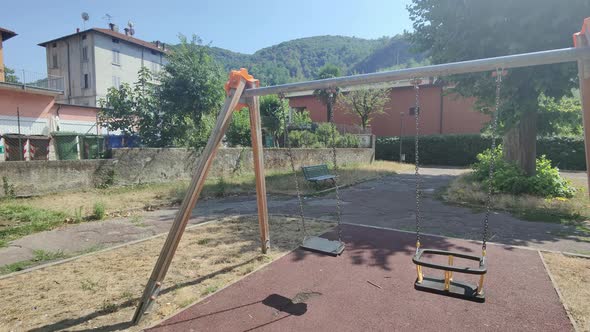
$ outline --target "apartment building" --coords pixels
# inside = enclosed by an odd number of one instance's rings
[[[46,49],[47,75],[60,76],[65,78],[64,94],[58,98],[58,102],[75,105],[98,107],[100,98],[105,98],[110,87],[118,87],[123,83],[133,84],[137,79],[137,74],[141,67],[146,67],[155,73],[159,72],[165,63],[166,48],[165,44],[158,42],[152,43],[133,37],[133,29],[125,28],[123,33],[119,31],[116,25],[111,23],[107,29],[101,28],[92,28],[72,34],[38,44]]]

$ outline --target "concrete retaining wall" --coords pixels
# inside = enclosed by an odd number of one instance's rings
[[[37,195],[46,193],[93,188],[104,184],[121,185],[162,182],[190,179],[198,158],[198,154],[188,149],[172,148],[131,148],[113,150],[113,159],[102,160],[54,161],[9,162],[0,163],[0,179],[5,177],[8,185],[13,187],[17,196]],[[210,176],[228,175],[237,171],[252,172],[253,158],[251,149],[228,148],[218,150]],[[324,163],[331,164],[333,152],[329,149],[293,149],[293,156],[297,169],[303,165],[311,165]],[[374,156],[374,149],[359,148],[357,149],[337,149],[338,165],[372,162]],[[290,164],[286,149],[265,149],[264,154],[265,166],[266,170],[289,170]],[[4,195],[4,190],[0,189],[0,197]]]

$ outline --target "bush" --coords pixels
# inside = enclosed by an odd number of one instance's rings
[[[315,132],[305,130],[301,131],[290,131],[289,136],[291,147],[296,148],[332,148],[334,139],[331,135],[335,134],[336,140],[336,148],[358,148],[360,145],[360,140],[358,136],[351,134],[346,134],[342,135],[338,132],[333,133],[332,125],[327,124],[320,124]]]
[[[422,164],[430,165],[459,166],[469,166],[477,161],[477,155],[489,148],[491,144],[490,137],[477,134],[463,134],[461,135],[443,135],[421,136],[420,141],[420,159]],[[537,139],[537,156],[546,155],[547,159],[551,160],[553,166],[570,170],[585,170],[586,168],[583,138],[573,137],[542,137]],[[399,161],[399,137],[379,137],[376,141],[376,159],[384,160]],[[415,156],[413,136],[402,137],[402,151],[406,156],[406,162],[413,162]]]
[[[339,140],[337,146],[341,148],[358,148],[360,145],[360,140],[358,136],[356,135],[351,134],[347,133],[347,134],[342,135]]]
[[[251,146],[251,134],[250,127],[249,112],[247,108],[245,108],[233,113],[231,122],[229,127],[226,133],[226,140],[229,146]]]
[[[502,150],[501,146],[494,151],[495,165],[494,177],[492,183],[493,191],[497,193],[503,193],[519,195],[526,194],[550,198],[553,197],[564,197],[569,198],[573,197],[575,190],[570,183],[559,175],[559,170],[551,165],[551,162],[544,155],[537,159],[535,176],[530,177],[525,175],[523,171],[516,165],[502,159]],[[483,183],[486,187],[489,183],[489,171],[492,155],[491,149],[489,149],[484,152],[477,155],[477,161],[473,166],[474,171],[473,175],[476,180]]]
[[[309,131],[289,131],[289,140],[291,147],[296,148],[319,148],[324,146],[318,141],[318,137],[316,134]]]
[[[95,204],[94,202],[93,210],[92,219],[97,220],[102,220],[105,216],[105,207],[104,203],[100,202],[96,202]]]
[[[334,125],[330,123],[322,123],[317,126],[315,133],[318,137],[318,141],[323,144],[323,146],[327,147],[331,147],[336,144],[333,142],[338,142],[340,138],[340,134]]]

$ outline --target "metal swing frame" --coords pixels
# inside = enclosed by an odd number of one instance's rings
[[[232,112],[246,106],[250,109],[250,118],[257,193],[258,214],[260,233],[261,249],[264,254],[270,249],[270,245],[261,131],[258,97],[263,95],[287,93],[310,90],[365,85],[427,77],[491,71],[501,68],[507,69],[570,62],[577,62],[584,119],[586,161],[590,165],[590,147],[588,143],[590,138],[590,18],[586,18],[581,32],[574,34],[574,48],[568,48],[451,63],[335,78],[265,87],[259,87],[259,83],[246,70],[232,71],[226,87],[227,97],[208,142],[198,161],[189,187],[145,288],[133,318],[133,323],[137,324],[156,299],[189,219],[194,208],[215,155],[230,121]],[[451,272],[467,272],[453,270],[447,266],[443,268]],[[588,173],[588,186],[590,189],[590,167]],[[422,266],[417,264],[417,270],[421,271]],[[417,261],[422,262],[421,256],[417,256]]]

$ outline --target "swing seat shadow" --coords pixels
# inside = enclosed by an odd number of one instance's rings
[[[281,295],[277,294],[271,294],[261,302],[265,305],[273,308],[278,311],[286,313],[290,315],[296,316],[300,316],[304,315],[307,311],[307,303],[295,303],[290,299]]]

